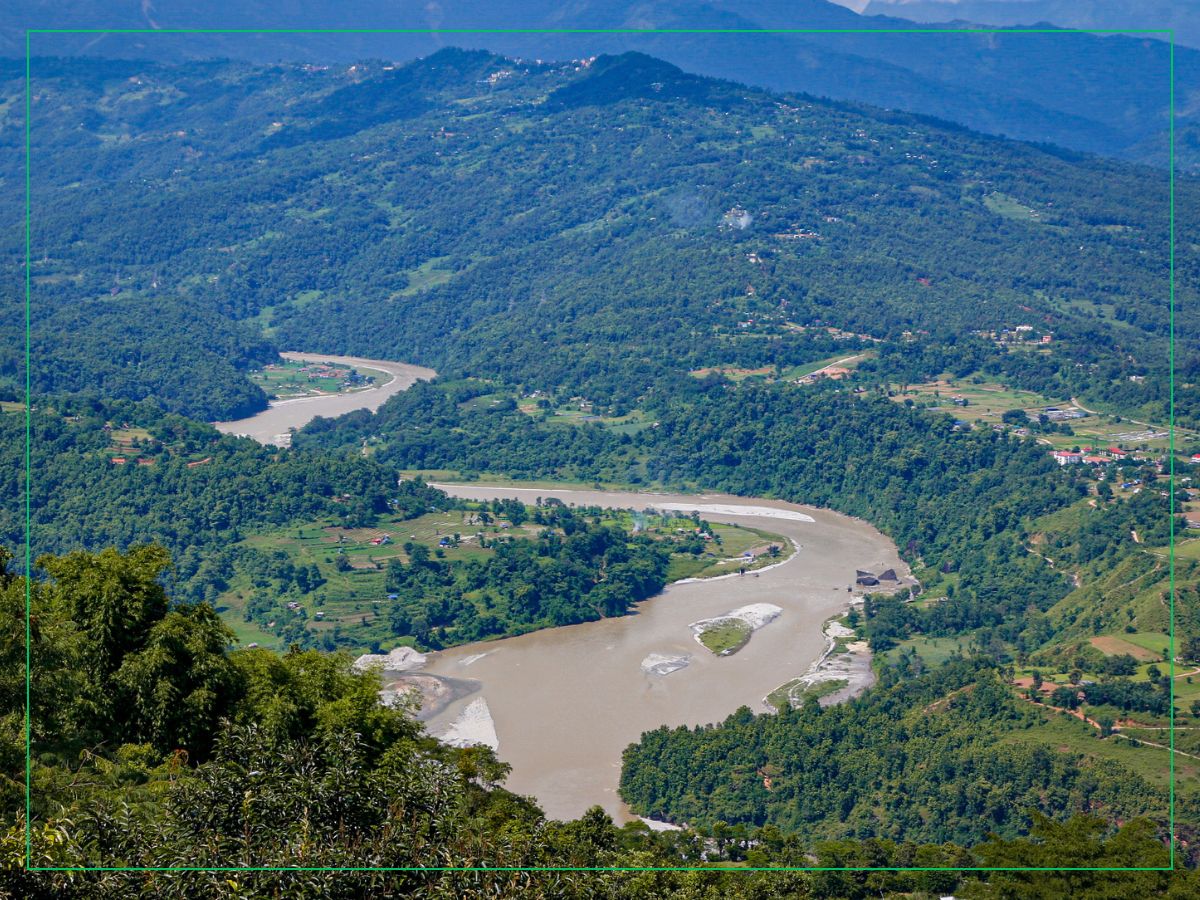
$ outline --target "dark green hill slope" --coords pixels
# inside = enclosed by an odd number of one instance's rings
[[[631,399],[685,355],[689,365],[773,362],[804,325],[834,326],[881,339],[928,331],[931,341],[960,339],[966,332],[1028,324],[1055,334],[1051,366],[1089,371],[1103,356],[1161,374],[1166,354],[1167,186],[1163,173],[990,138],[921,117],[762,91],[690,75],[666,63],[635,54],[564,64],[520,63],[479,52],[447,50],[407,67],[368,63],[337,70],[228,63],[156,64],[40,60],[33,114],[33,308],[35,333],[48,352],[103,297],[97,333],[111,350],[96,375],[131,347],[110,308],[125,307],[140,321],[160,309],[189,311],[178,331],[180,352],[194,353],[199,324],[212,318],[254,321],[278,345],[406,359],[539,385],[571,385],[602,398]],[[226,354],[236,368],[263,357],[250,332],[230,330]],[[6,177],[17,177],[19,122],[10,114],[1,131]],[[75,389],[78,379],[37,361],[36,389]],[[591,374],[643,359],[643,377],[591,384]],[[183,385],[173,407],[200,416],[220,411]],[[131,397],[164,373],[105,381]],[[1182,241],[1178,260],[1187,286],[1196,254]],[[1194,205],[1192,185],[1184,181],[1177,192],[1181,216]],[[20,246],[8,243],[7,270],[19,279]],[[226,413],[245,405],[230,373]],[[1185,347],[1194,327],[1185,315],[1177,322]],[[17,96],[17,71],[9,68],[5,96]],[[1124,384],[1127,370],[1103,376]]]

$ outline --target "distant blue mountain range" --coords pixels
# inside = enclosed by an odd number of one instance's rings
[[[33,55],[96,55],[164,60],[220,56],[258,61],[299,60],[346,62],[369,58],[408,60],[448,45],[484,48],[508,55],[559,60],[638,49],[694,72],[760,86],[913,111],[953,121],[980,131],[1158,165],[1168,160],[1168,44],[1142,37],[1075,34],[961,34],[939,26],[932,34],[895,33],[920,26],[909,20],[879,15],[863,16],[825,0],[575,0],[502,0],[484,5],[452,0],[364,0],[351,4],[321,0],[299,0],[286,4],[249,0],[230,6],[194,0],[34,0],[0,10],[0,55],[24,54],[23,28],[109,27],[116,28],[402,28],[437,31],[405,34],[179,34],[35,35],[31,44]],[[1200,51],[1176,47],[1177,96],[1184,99],[1200,88]],[[870,29],[879,33],[635,34],[631,30],[704,29]],[[1200,142],[1189,107],[1181,103],[1178,150],[1181,169],[1200,162]],[[461,34],[456,29],[622,29],[624,33]],[[966,13],[979,3],[943,4]],[[902,12],[909,4],[874,6]]]
[[[1066,28],[1138,30],[1145,29],[1173,29],[1176,42],[1192,47],[1200,47],[1200,4],[1190,0],[872,0],[854,5],[868,15],[899,15],[918,22],[950,22],[955,20],[1004,26],[1027,25],[1043,22]]]

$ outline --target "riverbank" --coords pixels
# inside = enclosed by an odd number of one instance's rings
[[[292,430],[301,428],[317,417],[335,417],[360,409],[376,410],[391,397],[409,388],[418,381],[436,378],[436,372],[429,368],[391,361],[287,350],[279,355],[290,361],[327,362],[384,373],[391,377],[385,382],[359,391],[294,398],[272,402],[267,409],[253,416],[238,420],[213,423],[216,428],[224,433],[250,437],[260,443],[287,447],[290,443]]]
[[[857,640],[855,631],[834,619],[827,622],[823,631],[827,639],[826,649],[804,674],[784,683],[763,698],[763,705],[772,710],[779,710],[789,705],[795,708],[803,705],[811,696],[822,706],[834,705],[856,697],[875,683],[876,677],[872,665],[872,654],[867,641]]]

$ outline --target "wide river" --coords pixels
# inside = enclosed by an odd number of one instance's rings
[[[474,499],[557,497],[570,504],[612,507],[697,510],[710,521],[756,527],[789,537],[800,549],[784,563],[746,575],[676,583],[638,606],[634,615],[535,632],[518,637],[458,647],[430,655],[421,672],[451,678],[460,689],[471,690],[427,720],[430,732],[441,736],[459,720],[458,734],[478,732],[482,698],[494,724],[498,756],[513,767],[506,786],[517,793],[533,795],[552,818],[576,817],[596,803],[622,822],[632,817],[617,795],[622,750],[643,732],[664,725],[695,725],[719,721],[742,705],[764,712],[763,697],[788,679],[804,673],[824,650],[823,621],[846,610],[856,569],[907,571],[890,540],[868,524],[830,511],[775,501],[716,495],[676,495],[447,484],[438,486],[455,496]],[[733,656],[715,657],[694,639],[688,624],[753,603],[771,603],[784,609],[780,617],[755,632],[748,644]],[[689,665],[666,675],[648,674],[642,665],[653,654],[670,657],[690,655]]]
[[[335,417],[359,409],[375,410],[392,396],[410,387],[418,381],[432,379],[437,374],[432,369],[396,362],[315,353],[283,352],[281,356],[292,361],[331,362],[384,374],[390,377],[373,387],[364,390],[338,394],[298,398],[272,402],[267,410],[241,420],[213,423],[216,428],[225,433],[251,437],[260,443],[287,446],[290,442],[290,428],[299,429],[318,416]]]
[[[799,549],[783,563],[746,575],[676,583],[638,606],[632,615],[459,647],[431,654],[418,672],[447,680],[456,699],[426,717],[431,734],[496,738],[498,756],[513,767],[506,787],[533,796],[552,818],[575,818],[593,804],[601,805],[620,822],[633,818],[617,795],[622,750],[646,731],[662,725],[696,725],[718,721],[745,704],[761,712],[765,695],[789,679],[804,673],[826,647],[821,625],[827,618],[845,611],[856,569],[907,571],[891,541],[869,524],[826,510],[781,502],[713,494],[681,495],[441,484],[453,496],[476,499],[556,497],[570,504],[619,508],[697,511],[710,521],[755,527],[788,537]],[[373,409],[417,380],[434,377],[432,370],[393,362],[305,353],[286,353],[286,358],[335,362],[392,374],[391,381],[366,391],[278,403],[252,418],[217,425],[224,432],[248,435],[263,443],[286,443],[283,438],[318,415],[333,416],[363,408]],[[777,619],[761,628],[737,654],[717,658],[695,641],[688,625],[754,603],[771,603],[784,610]],[[687,666],[665,675],[648,673],[642,666],[658,658],[689,656]]]

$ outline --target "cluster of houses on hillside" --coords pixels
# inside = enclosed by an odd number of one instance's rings
[[[998,344],[1027,343],[1031,342],[1042,345],[1050,345],[1053,340],[1053,333],[1041,330],[1027,324],[1022,324],[1011,328],[1005,327],[998,330],[976,330],[971,334],[993,341]]]
[[[1139,461],[1144,461],[1151,458],[1143,454],[1136,454],[1118,447],[1110,447],[1104,450],[1097,450],[1091,447],[1084,447],[1081,451],[1067,450],[1058,450],[1053,452],[1054,459],[1060,465],[1078,464],[1093,465],[1108,465],[1133,459]]]
[[[1161,452],[1145,451],[1132,451],[1113,446],[1103,449],[1084,447],[1079,450],[1054,450],[1052,456],[1060,466],[1076,464],[1102,466],[1125,462],[1157,465],[1160,472],[1165,472],[1166,458]]]

